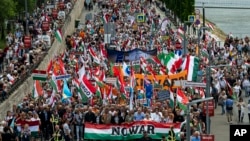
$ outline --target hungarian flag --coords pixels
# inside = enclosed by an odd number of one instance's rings
[[[62,41],[62,33],[60,29],[57,29],[55,32],[55,36],[57,40],[57,41],[61,43]]]
[[[16,121],[17,127],[18,132],[21,132],[24,125],[28,124],[29,126],[29,130],[30,130],[32,135],[34,135],[38,134],[39,130],[40,122],[40,120],[32,121],[27,121],[29,120],[25,121],[18,120]]]
[[[82,90],[85,95],[89,98],[96,93],[96,89],[92,84],[87,78],[87,76],[83,76],[80,87],[81,87]]]
[[[177,89],[177,94],[176,99],[179,106],[182,110],[186,110],[187,107],[186,106],[189,101],[188,99],[181,89]]]
[[[185,59],[182,65],[182,70],[186,70],[187,72],[187,80],[190,81],[196,81],[197,77],[197,75],[199,68],[199,59],[197,57],[188,55]]]
[[[84,93],[80,86],[80,83],[78,79],[74,78],[72,81],[73,86],[77,87],[76,88],[79,99],[83,100],[81,101],[83,102],[87,102],[88,100],[88,98]]]
[[[89,51],[89,52],[92,57],[94,62],[98,64],[100,64],[100,60],[92,48],[90,46]]]
[[[40,83],[40,81],[36,80],[35,79],[33,90],[33,97],[36,98],[43,95],[43,89]]]
[[[61,82],[60,80],[56,80],[56,76],[59,74],[54,70],[52,76],[51,77],[50,84],[52,87],[54,91],[55,89],[56,93],[61,92],[62,89]]]
[[[47,80],[47,72],[42,70],[33,70],[32,77],[33,75],[33,80],[47,81],[45,80]]]
[[[106,60],[108,56],[107,54],[107,51],[105,49],[105,44],[103,42],[102,45],[101,43],[99,47],[100,47],[101,56],[105,58]]]

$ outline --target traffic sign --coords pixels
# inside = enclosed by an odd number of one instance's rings
[[[175,86],[184,87],[195,87],[206,88],[206,83],[191,82],[190,82],[186,80],[176,80],[175,82],[174,80],[174,84]]]
[[[206,88],[206,83],[202,83],[194,82],[183,81],[183,84],[182,82],[183,87],[195,87]]]
[[[57,80],[67,79],[71,77],[71,75],[69,74],[65,74],[67,75],[59,75],[54,78]]]
[[[194,22],[195,20],[195,15],[189,15],[188,18],[189,23],[190,22]]]

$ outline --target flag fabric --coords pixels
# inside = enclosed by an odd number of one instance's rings
[[[51,59],[47,67],[47,72],[48,74],[51,70],[53,66],[53,61]]]
[[[108,13],[104,13],[103,18],[102,16],[103,22],[104,24],[105,22],[105,24],[109,22],[110,15]]]
[[[73,86],[75,86],[77,90],[78,94],[78,95],[80,98],[82,102],[87,102],[88,101],[88,97],[84,94],[83,90],[81,89],[79,80],[76,78],[75,77],[72,81]]]
[[[33,75],[33,80],[35,80],[46,81],[47,79],[47,72],[42,70],[33,70],[32,77]]]
[[[63,83],[64,81],[63,86],[62,100],[63,99],[67,99],[72,97],[72,94],[69,88],[66,80],[64,79]]]
[[[182,28],[178,28],[177,31],[178,35],[183,38],[184,38],[184,30]]]
[[[28,124],[29,126],[29,130],[30,130],[32,135],[37,135],[39,131],[40,121],[41,120],[31,121],[25,121],[17,120],[16,125],[17,123],[17,128],[18,132],[21,132],[22,130],[22,126],[25,126],[23,125]]]
[[[80,86],[84,94],[89,98],[96,93],[96,89],[92,84],[87,78],[85,75],[82,79],[81,84]]]
[[[130,72],[131,74],[130,69],[128,66],[125,62],[123,62],[122,71],[123,75],[126,76],[130,76]]]
[[[92,57],[94,62],[98,64],[100,64],[100,60],[92,48],[90,46],[89,51],[89,52],[91,56]]]
[[[110,64],[110,75],[113,76],[119,76],[119,67],[113,65],[115,64],[111,63]]]
[[[187,80],[190,81],[196,81],[197,77],[197,74],[199,70],[199,59],[197,57],[188,55],[185,59],[182,65],[183,69],[182,67],[182,70],[186,70],[187,72]]]
[[[161,60],[162,64],[166,66],[169,72],[173,74],[177,71],[176,70],[180,68],[182,63],[182,58],[177,55],[176,55],[172,52],[166,55],[159,55],[159,59]]]
[[[40,83],[40,81],[36,80],[35,79],[33,90],[33,97],[36,98],[43,95],[43,89]]]
[[[207,23],[207,27],[211,29],[212,30],[214,30],[215,26],[211,23]]]
[[[147,63],[145,59],[142,57],[140,57],[140,64],[141,68],[145,73],[146,71]]]
[[[170,107],[173,108],[175,107],[175,101],[174,94],[170,89]]]
[[[162,136],[168,136],[171,126],[173,126],[173,129],[175,133],[177,139],[179,140],[180,128],[181,123],[170,123],[172,124],[166,123],[161,123],[150,121],[137,121],[135,122],[130,123],[132,124],[127,124],[117,125],[115,126],[107,124],[107,125],[102,124],[102,125],[99,124],[85,123],[85,131],[84,138],[88,140],[116,140],[114,141],[122,140],[126,141],[127,140],[136,140],[141,138],[142,134],[140,130],[140,129],[149,129],[152,125],[153,131],[147,130],[149,132],[148,133],[152,139],[158,140],[162,139]],[[125,131],[123,130],[128,131],[126,134],[122,134],[121,131]]]
[[[146,95],[146,98],[151,99],[153,94],[153,85],[150,83],[144,82],[144,87]]]
[[[61,81],[60,80],[56,80],[57,73],[54,71],[53,71],[50,82],[50,84],[52,87],[54,91],[55,89],[56,93],[60,92],[62,88],[61,85]]]
[[[187,106],[185,105],[190,101],[188,99],[181,89],[177,89],[177,94],[176,99],[179,106],[182,110],[186,110]]]
[[[57,41],[61,43],[62,41],[62,37],[63,39],[62,34],[62,33],[60,29],[57,29],[55,32],[55,36],[57,40]]]

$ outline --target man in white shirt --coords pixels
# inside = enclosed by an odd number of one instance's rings
[[[162,117],[162,113],[158,111],[160,110],[156,108],[155,111],[156,112],[151,113],[151,119],[156,122],[160,122]]]

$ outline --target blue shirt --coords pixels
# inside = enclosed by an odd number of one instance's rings
[[[198,137],[191,136],[191,141],[201,141],[201,139],[198,135]]]
[[[229,107],[233,107],[233,102],[234,104],[233,100],[229,99],[227,99],[226,102],[226,106]]]
[[[143,120],[145,118],[145,114],[142,112],[139,114],[137,111],[134,115],[134,120],[137,121]]]

